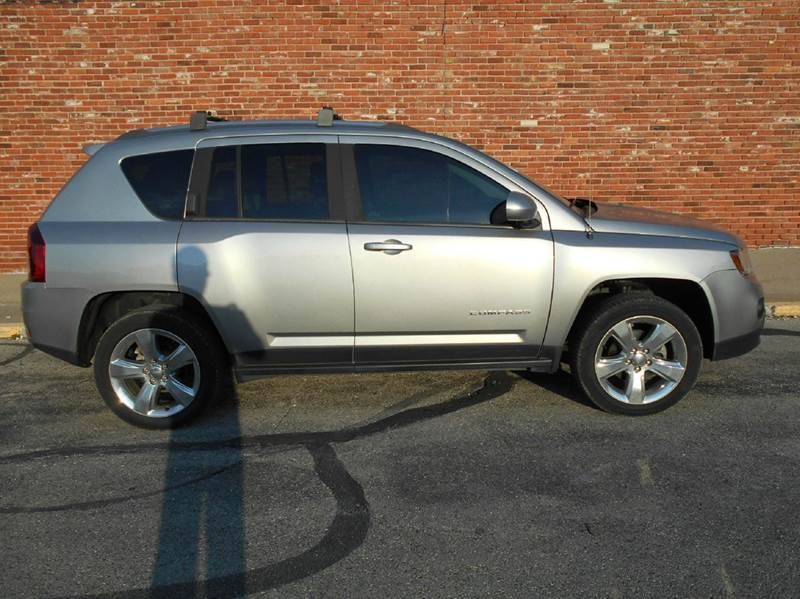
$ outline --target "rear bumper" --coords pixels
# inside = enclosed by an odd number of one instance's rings
[[[717,271],[702,281],[713,298],[716,334],[712,360],[721,360],[731,358],[745,354],[758,346],[765,318],[764,297],[762,287],[754,277],[745,277],[735,270]]]
[[[761,328],[741,336],[721,342],[716,343],[714,349],[713,360],[723,360],[743,355],[756,348],[760,343]]]
[[[75,365],[82,365],[77,349],[78,329],[87,299],[85,291],[75,289],[48,288],[46,283],[24,282],[21,288],[23,318],[30,342],[35,348]]]

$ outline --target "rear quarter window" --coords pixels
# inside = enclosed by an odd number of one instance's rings
[[[179,150],[127,157],[121,161],[121,169],[139,198],[149,211],[160,218],[171,219],[180,219],[184,216],[185,202],[194,150]]]

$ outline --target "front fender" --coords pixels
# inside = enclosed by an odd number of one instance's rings
[[[714,322],[715,341],[720,339],[717,298],[712,287],[702,282],[714,273],[729,270],[732,265],[729,254],[732,246],[717,241],[629,234],[596,233],[590,237],[584,232],[554,231],[555,249],[555,265],[552,307],[544,344],[551,353],[559,353],[583,304],[594,289],[608,281],[640,279],[672,279],[692,282],[700,286],[708,300]]]

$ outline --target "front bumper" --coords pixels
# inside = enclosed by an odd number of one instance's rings
[[[717,271],[702,281],[712,299],[715,324],[715,343],[711,360],[721,360],[731,358],[745,354],[758,346],[765,319],[765,307],[762,287],[755,277],[742,275],[736,270]]]

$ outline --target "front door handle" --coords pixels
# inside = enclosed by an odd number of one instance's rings
[[[364,249],[368,251],[381,251],[390,255],[394,255],[404,251],[413,250],[413,246],[394,239],[390,239],[382,242],[369,242],[364,244]]]

